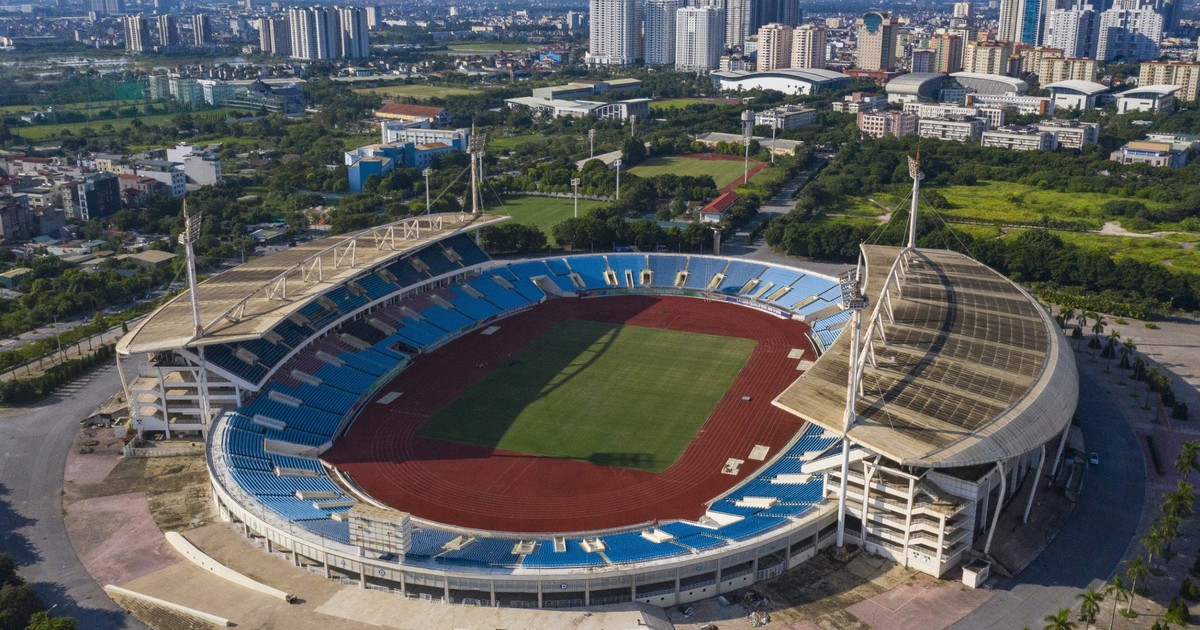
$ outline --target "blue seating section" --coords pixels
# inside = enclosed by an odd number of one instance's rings
[[[605,556],[614,563],[619,563],[645,561],[688,553],[687,549],[669,542],[655,543],[641,536],[641,532],[636,531],[601,538],[608,548],[605,552]]]
[[[674,256],[650,255],[650,268],[652,271],[652,281],[654,286],[665,287],[673,287],[674,283],[679,271],[683,270],[686,265],[687,259],[683,256]]]
[[[763,265],[738,261],[733,261],[725,268],[725,278],[717,288],[719,292],[736,295],[752,279],[756,278],[767,268]]]
[[[472,237],[466,234],[460,234],[443,241],[444,245],[449,248],[454,250],[462,260],[462,265],[468,267],[486,262],[490,259],[484,251],[477,245]]]
[[[553,541],[549,540],[541,541],[534,553],[525,556],[522,562],[523,567],[577,567],[600,566],[606,564],[599,554],[587,552],[583,549],[580,541],[569,539],[566,541],[566,551],[560,553],[555,551]]]
[[[460,313],[437,306],[431,306],[419,312],[425,319],[425,321],[447,332],[455,332],[473,325],[474,321]]]
[[[491,276],[485,275],[470,281],[469,285],[483,295],[485,299],[501,311],[506,311],[523,307],[532,303],[519,292],[505,288],[493,280]],[[461,295],[467,295],[461,288],[456,286],[452,290]]]
[[[407,557],[426,558],[442,553],[444,544],[459,536],[456,534],[433,529],[421,529],[413,531],[409,550],[406,555]]]
[[[439,561],[458,564],[477,565],[481,564],[493,566],[516,566],[519,562],[519,557],[512,554],[515,542],[510,539],[479,538],[461,549],[444,553],[436,558]]]
[[[628,271],[632,276],[633,286],[641,286],[641,272],[645,267],[645,255],[608,255],[607,257],[610,268],[616,272],[619,287],[628,287],[627,276]]]
[[[573,271],[578,274],[583,281],[586,289],[600,289],[609,288],[610,285],[605,281],[604,272],[607,268],[603,257],[597,256],[589,256],[585,257],[577,257],[570,259],[570,266]]]
[[[695,257],[690,257],[687,269],[689,273],[685,286],[690,289],[704,290],[712,280],[714,275],[721,272],[728,262],[722,259]]]
[[[545,264],[553,275],[560,276],[566,276],[570,274],[572,270],[563,259],[555,258],[545,259]]]

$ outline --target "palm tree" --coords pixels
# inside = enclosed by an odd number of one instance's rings
[[[1136,350],[1136,342],[1131,338],[1127,338],[1122,342],[1121,353],[1121,359],[1120,366],[1123,370],[1131,368],[1130,357],[1133,356]]]
[[[1165,540],[1164,534],[1161,529],[1161,523],[1156,521],[1151,530],[1143,538],[1141,542],[1143,547],[1147,553],[1147,562],[1153,566],[1153,558],[1162,553]]]
[[[1076,321],[1077,325],[1072,335],[1074,338],[1078,339],[1082,338],[1082,330],[1087,326],[1089,313],[1085,312],[1080,312],[1076,317]],[[1077,340],[1076,348],[1077,352],[1079,349]]]
[[[1137,594],[1136,590],[1138,581],[1146,578],[1149,574],[1149,568],[1143,560],[1141,555],[1137,555],[1133,559],[1125,561],[1126,569],[1126,576],[1131,582],[1129,601],[1129,610],[1132,611]]]
[[[1066,327],[1067,323],[1073,320],[1075,316],[1075,312],[1074,309],[1068,308],[1060,311],[1057,319],[1061,329]]]
[[[1106,322],[1103,317],[1096,313],[1091,313],[1093,320],[1093,324],[1091,328],[1093,335],[1093,339],[1089,342],[1089,346],[1094,350],[1100,347],[1101,344],[1099,340],[1100,335],[1103,333],[1106,326]]]
[[[1165,542],[1165,550],[1163,550],[1164,557],[1169,560],[1171,553],[1171,546],[1174,539],[1178,536],[1180,521],[1180,517],[1174,514],[1164,514],[1159,525],[1159,531],[1161,535],[1161,539]]]
[[[1175,462],[1175,468],[1182,481],[1186,481],[1191,472],[1196,469],[1196,459],[1200,452],[1200,441],[1194,440],[1181,443],[1181,450]]]
[[[1129,596],[1130,591],[1124,587],[1124,584],[1120,576],[1113,575],[1111,583],[1105,586],[1103,590],[1104,594],[1112,594],[1115,600],[1108,630],[1112,630],[1115,620],[1116,613],[1122,598]]]
[[[1146,398],[1143,409],[1149,409],[1149,402],[1151,393],[1159,382],[1161,371],[1157,366],[1154,366],[1149,369],[1147,376],[1147,389]]]
[[[1044,616],[1045,623],[1044,630],[1074,630],[1078,627],[1070,618],[1071,611],[1068,609],[1061,609],[1055,614]]]
[[[1116,350],[1119,345],[1119,340],[1121,337],[1119,331],[1114,329],[1110,333],[1108,337],[1104,348],[1101,354],[1103,358],[1107,358],[1105,371],[1110,372],[1111,360],[1116,356]]]
[[[1084,593],[1077,594],[1076,598],[1081,600],[1080,609],[1080,618],[1085,621],[1085,630],[1089,629],[1091,624],[1095,622],[1095,616],[1100,612],[1100,602],[1104,600],[1104,595],[1095,591],[1096,590],[1090,588]]]

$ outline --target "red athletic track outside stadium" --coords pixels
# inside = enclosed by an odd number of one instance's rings
[[[384,386],[323,458],[344,472],[371,497],[415,516],[451,526],[515,533],[581,532],[632,526],[660,520],[700,518],[710,500],[754,474],[765,463],[747,459],[752,448],[759,444],[770,447],[768,459],[776,455],[803,424],[799,419],[771,405],[771,400],[798,376],[798,359],[787,358],[792,349],[804,349],[804,359],[816,359],[803,322],[784,320],[754,309],[723,302],[664,296],[620,296],[616,297],[555,299],[497,323],[500,329],[491,336],[474,331],[419,359],[390,383]],[[583,319],[754,339],[758,346],[679,460],[660,474],[419,437],[416,433],[428,418],[553,325],[567,319]],[[729,457],[746,460],[737,476],[722,474],[720,469]],[[385,406],[375,401],[393,391],[403,394]]]

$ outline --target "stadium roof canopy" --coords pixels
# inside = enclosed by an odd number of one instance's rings
[[[1089,96],[1097,95],[1110,90],[1108,86],[1096,82],[1080,80],[1065,80],[1049,84],[1043,87],[1053,93],[1076,93]]]
[[[949,75],[963,87],[975,90],[978,94],[998,95],[1002,94],[1015,95],[1024,95],[1030,86],[1024,81],[1011,77],[1001,75],[967,72],[956,72]]]
[[[735,70],[710,72],[710,78],[722,89],[772,89],[791,94],[813,94],[847,84],[851,81],[852,77],[832,70],[805,68],[784,68],[768,71],[753,71]]]
[[[885,91],[890,95],[908,95],[915,96],[925,99],[936,99],[948,75],[941,73],[908,73],[891,79],[885,86]]]
[[[182,292],[145,318],[117,343],[118,354],[169,351],[179,348],[253,339],[261,336],[288,316],[327,291],[425,245],[455,234],[506,221],[510,217],[461,213],[441,213],[402,220],[351,234],[322,238],[258,258],[209,278],[197,286],[203,330],[202,336],[196,336],[189,290]]]
[[[1116,94],[1120,98],[1148,98],[1161,97],[1171,95],[1180,90],[1182,86],[1166,84],[1154,84],[1156,85],[1141,86]]]
[[[880,317],[882,336],[867,333],[870,311],[864,312],[864,344],[873,337],[873,358],[864,368],[862,393],[857,406],[858,420],[848,433],[851,441],[905,466],[944,468],[991,463],[1031,451],[1058,435],[1069,422],[1078,401],[1078,378],[1074,359],[1056,322],[1028,293],[1002,275],[963,254],[944,250],[919,250],[899,266]],[[777,397],[774,404],[840,435],[843,429],[851,334],[848,329],[815,365]],[[900,248],[863,245],[866,293],[876,308]]]

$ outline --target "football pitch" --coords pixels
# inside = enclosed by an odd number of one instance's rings
[[[560,322],[527,345],[508,362],[497,367],[427,421],[418,434],[423,437],[481,445],[530,454],[573,459],[660,473],[680,458],[755,348],[754,340],[582,320]]]

